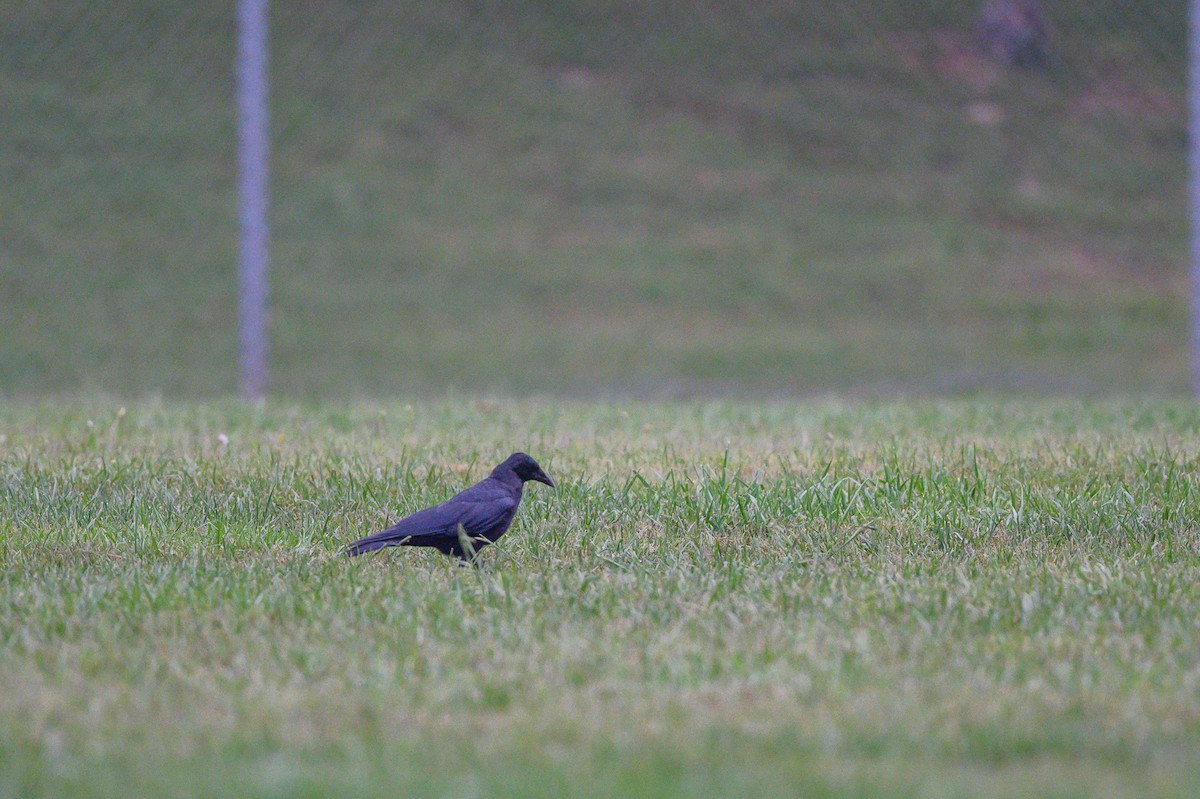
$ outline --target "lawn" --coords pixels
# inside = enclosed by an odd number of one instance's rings
[[[449,399],[405,403],[288,404],[65,401],[0,404],[0,797],[153,796],[902,797],[933,796],[1162,797],[1194,795],[1200,776],[1200,413],[1189,401],[623,402]],[[512,532],[467,570],[431,552],[393,551],[353,561],[338,554],[342,543],[461,488],[517,447],[538,457],[560,487],[531,486]]]
[[[506,3],[374,2],[272,5],[272,361],[275,392],[292,398],[438,396],[445,391],[623,397],[865,395],[1021,390],[1043,393],[1168,393],[1188,390],[1185,3],[1147,3],[1053,2],[1056,64],[1044,72],[999,69],[972,45],[975,3],[779,0],[731,6],[699,0],[662,4],[515,1]],[[80,392],[220,398],[236,390],[236,241],[233,2],[0,2],[0,178],[9,189],[0,194],[0,395]]]

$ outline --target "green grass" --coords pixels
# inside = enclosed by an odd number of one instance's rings
[[[452,400],[409,404],[288,405],[67,402],[0,406],[0,796],[493,796],[1167,797],[1195,795],[1200,769],[1200,410],[1191,402],[636,403]],[[404,550],[353,561],[339,556],[340,544],[472,482],[515,447],[529,450],[560,484],[554,491],[531,487],[512,532],[471,570],[431,553]]]
[[[1176,0],[1132,10],[1118,3],[1055,3],[1057,67],[1048,74],[999,71],[970,48],[970,5],[845,2],[836,9],[779,0],[739,9],[693,0],[657,9],[628,3],[345,3],[273,9],[273,375],[281,396],[349,398],[470,392],[637,396],[1031,389],[1047,393],[1171,393],[1187,389],[1184,4]],[[1,176],[9,189],[0,196],[0,390],[10,396],[95,390],[125,396],[221,397],[235,389],[235,241],[232,4],[144,3],[0,3]]]

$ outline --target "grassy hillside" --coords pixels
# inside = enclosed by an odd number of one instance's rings
[[[903,797],[930,796],[1172,797],[1192,795],[1200,775],[1200,482],[1200,416],[1193,404],[573,404],[534,402],[444,402],[410,405],[72,405],[0,406],[0,797],[207,796]],[[435,553],[405,551],[352,561],[337,554],[341,543],[463,486],[516,446],[529,448],[559,483],[557,491],[530,489],[514,529],[475,569],[457,569]]]
[[[841,4],[837,14],[816,4],[769,2],[741,12],[698,1],[661,7],[621,4],[325,3],[276,8],[273,23],[274,248],[273,337],[275,388],[286,395],[335,396],[442,391],[663,393],[1016,389],[1047,391],[1174,391],[1185,385],[1183,4],[1166,2],[1136,13],[1104,2],[1055,4],[1055,65],[1045,73],[1001,70],[973,49],[968,5]],[[0,199],[0,313],[7,331],[0,357],[0,390],[13,394],[76,390],[218,396],[234,389],[234,125],[231,117],[233,6],[132,2],[113,5],[0,2],[3,195]]]

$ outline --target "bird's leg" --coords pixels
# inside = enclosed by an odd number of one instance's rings
[[[476,547],[461,522],[457,527],[457,533],[460,550],[459,557],[464,561],[469,562],[474,560],[476,553]]]

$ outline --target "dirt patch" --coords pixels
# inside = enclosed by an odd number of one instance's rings
[[[984,92],[999,83],[1006,72],[1005,68],[981,50],[970,33],[945,29],[937,29],[927,32],[904,32],[893,34],[888,43],[896,53],[900,64],[912,73],[940,80],[948,80],[966,85],[976,92]]]
[[[1068,112],[1079,117],[1121,116],[1145,121],[1183,118],[1184,110],[1184,99],[1182,95],[1168,91],[1158,86],[1136,82],[1125,75],[1114,72],[1100,76],[1069,102]]]

